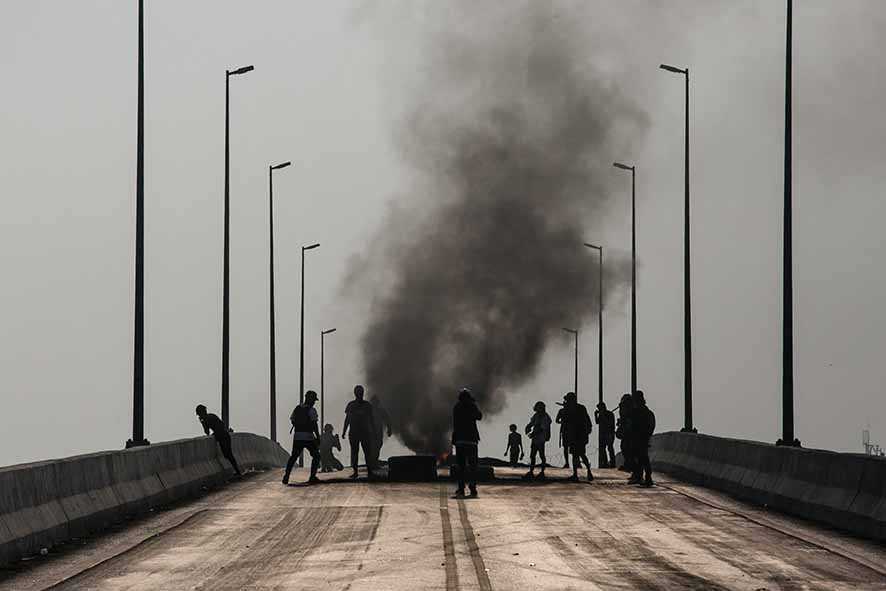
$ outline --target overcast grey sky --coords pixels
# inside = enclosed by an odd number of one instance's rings
[[[414,174],[396,142],[396,127],[414,105],[429,33],[483,28],[491,36],[511,34],[524,14],[518,2],[333,2],[150,0],[146,1],[146,301],[147,325],[146,433],[153,442],[200,433],[192,408],[200,402],[219,410],[224,90],[224,69],[254,63],[256,71],[231,81],[231,212],[232,282],[231,415],[233,428],[267,434],[267,165],[287,159],[295,165],[276,175],[279,433],[286,433],[286,416],[297,399],[299,246],[318,241],[307,266],[307,386],[319,387],[319,331],[337,326],[327,342],[327,414],[337,427],[352,384],[362,381],[358,342],[367,324],[372,291],[345,294],[342,285],[357,257],[370,249],[391,207],[407,203]],[[551,14],[585,26],[591,53],[575,60],[592,63],[648,114],[650,124],[634,153],[600,154],[600,158],[638,163],[639,381],[664,430],[682,426],[682,82],[657,68],[662,61],[690,68],[692,77],[693,282],[696,424],[702,432],[772,441],[779,437],[784,36],[784,5],[776,0],[554,1]],[[136,1],[6,0],[0,8],[0,265],[5,280],[0,295],[0,401],[3,411],[0,465],[118,447],[130,436],[136,61]],[[886,5],[877,0],[807,0],[795,3],[795,284],[797,436],[808,446],[857,451],[866,424],[880,442],[886,441],[883,347],[886,245],[882,239],[886,81]],[[572,384],[570,339],[548,348],[537,376],[511,394],[509,408],[483,425],[484,453],[501,453],[507,423],[525,421],[535,398],[555,401]],[[606,395],[611,401],[628,388],[628,304],[623,292],[606,303]],[[588,220],[588,238],[623,256],[629,249],[629,180],[614,169],[604,182],[622,193],[624,208],[611,207],[605,219]],[[583,326],[580,396],[596,396],[596,325]]]

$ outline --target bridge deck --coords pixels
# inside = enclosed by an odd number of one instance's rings
[[[145,590],[206,589],[216,590],[313,589],[355,590],[562,589],[886,589],[886,554],[881,547],[744,505],[703,489],[663,479],[655,489],[628,486],[622,473],[600,470],[594,484],[504,482],[482,486],[479,500],[453,500],[451,484],[406,484],[337,482],[318,486],[281,486],[278,471],[250,477],[188,505],[165,511],[120,530],[0,574],[0,588],[41,590],[57,583],[57,589]],[[499,475],[517,476],[513,470],[496,470]]]

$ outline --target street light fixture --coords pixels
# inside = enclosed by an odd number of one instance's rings
[[[224,231],[223,278],[223,308],[222,331],[222,390],[221,394],[222,420],[226,428],[229,426],[229,355],[230,351],[229,316],[229,291],[230,279],[229,266],[229,229],[230,225],[229,204],[229,163],[229,84],[231,76],[243,74],[251,71],[255,68],[251,65],[232,70],[226,70],[225,95],[225,160],[224,183]]]
[[[270,299],[269,303],[270,315],[270,421],[270,439],[276,442],[276,406],[276,351],[275,344],[276,340],[275,327],[275,277],[274,254],[274,224],[273,201],[273,172],[290,166],[291,162],[287,161],[283,163],[269,166],[269,253]]]
[[[578,394],[578,345],[579,331],[575,329],[563,328],[562,330],[566,332],[574,335],[575,341],[574,351],[575,353],[574,380],[574,388],[573,390],[577,398]]]
[[[333,328],[321,331],[321,387],[320,400],[321,410],[320,412],[321,432],[325,425],[324,413],[325,405],[325,336],[332,333],[336,332],[337,328]]]
[[[632,254],[631,307],[631,394],[637,391],[637,338],[636,303],[636,167],[616,162],[612,165],[617,168],[631,172],[632,186],[631,196]]]
[[[690,148],[689,123],[689,70],[661,64],[660,68],[667,71],[683,75],[685,79],[685,89],[684,182],[684,345],[684,426],[681,431],[686,432],[697,432],[693,425],[692,380],[691,314],[690,247],[690,201],[689,168],[690,164],[689,153]]]

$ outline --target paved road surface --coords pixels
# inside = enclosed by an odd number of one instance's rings
[[[35,589],[168,590],[188,589],[229,590],[309,589],[314,590],[414,590],[721,589],[886,589],[886,554],[881,547],[759,510],[704,490],[664,479],[652,490],[629,486],[618,471],[600,471],[594,484],[551,483],[530,485],[516,480],[482,487],[479,500],[452,500],[450,484],[331,483],[315,486],[281,486],[278,472],[254,475],[193,503],[167,511],[117,531],[0,574],[0,589]],[[516,476],[512,470],[497,470],[501,476]]]

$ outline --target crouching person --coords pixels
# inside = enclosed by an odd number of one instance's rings
[[[311,454],[311,462],[309,483],[320,483],[316,475],[320,462],[320,455],[318,447],[320,436],[318,424],[318,413],[314,407],[317,400],[317,393],[312,390],[305,392],[304,402],[295,407],[290,418],[294,434],[292,452],[287,464],[284,475],[282,480],[283,484],[288,484],[291,472],[301,453],[306,450]]]

